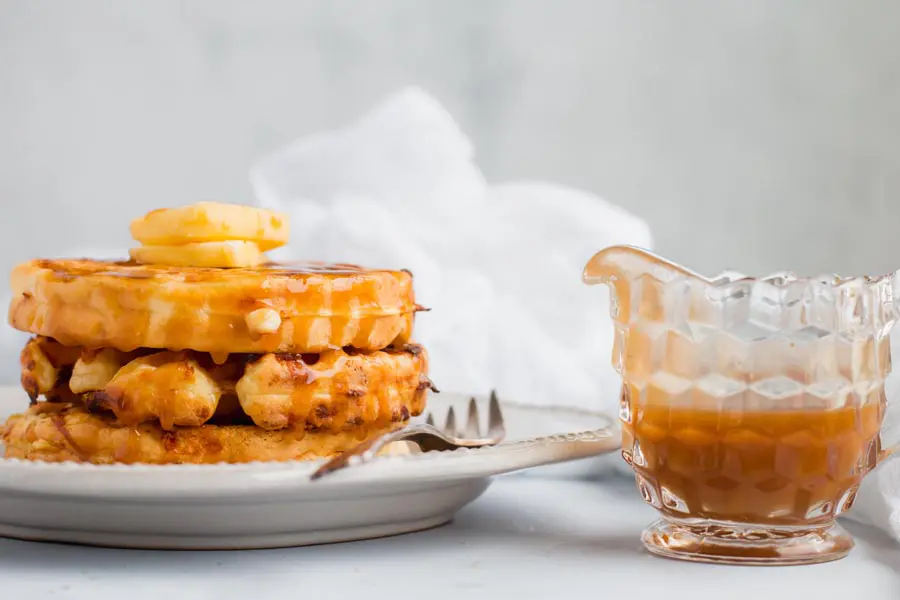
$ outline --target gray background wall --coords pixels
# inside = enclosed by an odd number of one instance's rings
[[[660,251],[707,273],[730,267],[755,273],[788,267],[801,271],[879,272],[900,267],[896,230],[900,217],[900,4],[890,1],[580,1],[553,0],[193,1],[157,0],[153,2],[0,0],[0,271],[35,255],[55,255],[77,245],[127,247],[127,220],[153,207],[201,198],[248,201],[247,167],[257,156],[300,135],[337,126],[405,84],[419,84],[443,101],[473,140],[488,179],[544,178],[591,190],[648,220]]]

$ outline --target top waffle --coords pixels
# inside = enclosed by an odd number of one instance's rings
[[[109,347],[128,352],[141,347],[219,353],[304,353],[349,346],[362,350],[377,350],[409,341],[416,309],[411,274],[405,271],[369,271],[353,265],[301,264],[265,264],[259,267],[228,269],[168,266],[86,260],[34,260],[15,267],[11,279],[13,296],[9,310],[9,322],[15,328],[54,339],[68,346]]]

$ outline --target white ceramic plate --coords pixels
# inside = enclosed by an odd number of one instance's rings
[[[619,433],[615,421],[605,415],[577,410],[518,406],[501,400],[508,435],[505,443],[489,448],[383,457],[312,482],[308,477],[320,462],[256,463],[237,465],[117,465],[101,466],[72,463],[49,463],[0,459],[0,536],[120,547],[222,549],[280,547],[354,540],[416,531],[443,524],[486,489],[492,476],[532,467],[582,459],[619,450]],[[430,394],[428,407],[440,422],[451,405],[464,416],[468,398],[446,394]],[[27,396],[18,388],[0,387],[0,419],[27,407]]]

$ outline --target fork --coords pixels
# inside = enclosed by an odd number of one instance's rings
[[[505,437],[504,419],[496,393],[492,391],[490,395],[488,427],[486,434],[482,435],[480,430],[478,408],[475,398],[470,398],[465,429],[461,431],[457,429],[455,412],[452,406],[448,411],[443,429],[436,427],[433,416],[429,413],[424,424],[412,425],[366,441],[351,449],[329,460],[315,471],[311,476],[311,480],[316,480],[328,474],[348,467],[367,463],[377,457],[380,450],[386,445],[394,442],[405,441],[414,443],[424,452],[450,450],[461,448],[477,448],[499,444]]]

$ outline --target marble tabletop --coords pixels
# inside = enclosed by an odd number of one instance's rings
[[[421,597],[429,600],[483,598],[642,598],[741,599],[774,598],[895,600],[900,597],[900,546],[880,532],[854,523],[844,524],[857,539],[857,546],[848,558],[832,563],[802,567],[758,568],[691,564],[654,557],[643,551],[638,538],[640,530],[655,514],[639,500],[632,481],[615,479],[597,482],[548,479],[517,475],[497,479],[484,495],[462,511],[450,525],[429,531],[379,540],[280,550],[225,552],[130,551],[0,540],[0,598],[31,600],[41,598],[89,598],[93,600],[280,598],[332,599]]]

